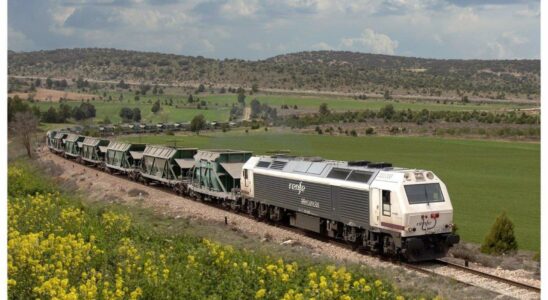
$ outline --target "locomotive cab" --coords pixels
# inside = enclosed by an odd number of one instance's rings
[[[449,247],[459,242],[459,236],[452,233],[453,226],[453,208],[445,185],[435,174],[429,171],[415,170],[380,171],[371,187],[371,210],[374,215],[371,219],[372,226],[391,233],[392,243],[395,247],[394,251],[401,253],[404,257],[411,261],[444,257]]]

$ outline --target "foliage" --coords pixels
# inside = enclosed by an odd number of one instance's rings
[[[159,112],[161,108],[160,102],[158,99],[153,105],[151,109],[151,111],[155,114]]]
[[[486,237],[481,247],[481,252],[489,254],[506,254],[517,251],[518,247],[514,232],[514,225],[512,221],[507,216],[506,212],[502,212],[496,219],[490,231]]]
[[[201,114],[196,116],[192,119],[190,126],[191,131],[197,133],[198,135],[200,131],[205,128],[206,124],[206,121],[203,115]]]
[[[360,271],[351,271],[343,267],[284,260],[221,244],[205,239],[186,236],[172,236],[168,238],[151,230],[136,226],[130,215],[113,211],[108,208],[96,210],[85,206],[52,190],[50,185],[43,186],[43,190],[36,190],[36,182],[44,179],[29,175],[29,169],[11,165],[8,169],[8,180],[11,192],[8,202],[8,295],[10,299],[48,298],[71,299],[203,299],[365,299],[404,299],[390,284]]]
[[[9,125],[10,130],[14,137],[15,137],[22,143],[26,150],[28,158],[32,157],[32,142],[36,133],[39,124],[39,120],[33,113],[29,111],[23,112],[17,112],[13,118]]]
[[[250,84],[250,80],[259,87],[270,88],[313,90],[333,90],[359,92],[374,92],[381,95],[388,90],[401,90],[428,95],[438,95],[443,91],[458,91],[462,94],[479,94],[495,98],[499,95],[506,94],[540,95],[540,60],[443,60],[371,54],[343,51],[323,51],[301,52],[278,56],[258,61],[246,61],[234,59],[222,60],[166,54],[109,49],[85,48],[83,49],[64,49],[20,53],[12,52],[8,53],[9,67],[8,73],[15,75],[32,74],[59,77],[66,76],[67,72],[88,78],[100,79],[117,75],[116,80],[121,80],[141,82],[150,78],[165,82],[202,81],[217,83],[244,85]],[[53,82],[48,86],[54,86]]]

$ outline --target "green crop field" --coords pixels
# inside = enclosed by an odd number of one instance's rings
[[[530,143],[450,139],[423,137],[357,137],[302,135],[257,131],[247,134],[239,132],[218,133],[206,136],[159,136],[125,137],[125,140],[135,142],[140,139],[145,143],[162,144],[203,148],[226,148],[252,150],[258,155],[274,150],[290,150],[292,154],[318,156],[331,159],[350,160],[360,159],[392,162],[397,166],[432,170],[447,184],[455,211],[455,221],[464,240],[481,243],[498,213],[505,210],[514,222],[519,245],[521,249],[540,251],[540,144]]]
[[[118,123],[122,121],[119,113],[122,107],[140,108],[143,122],[155,123],[160,122],[189,122],[195,115],[203,114],[207,120],[223,122],[228,120],[231,106],[237,103],[237,94],[206,94],[194,95],[194,99],[204,100],[207,104],[200,109],[196,108],[197,103],[187,104],[188,95],[175,94],[156,96],[151,95],[141,96],[139,101],[134,100],[134,93],[124,92],[122,101],[119,100],[120,93],[111,91],[106,93],[105,99],[111,97],[112,101],[95,100],[89,101],[96,107],[96,115],[95,122],[99,122],[108,117],[112,123]],[[406,102],[388,101],[380,99],[357,100],[346,98],[311,96],[290,96],[257,94],[246,96],[247,105],[255,98],[261,102],[272,106],[280,110],[282,105],[295,106],[302,110],[313,111],[318,110],[321,103],[327,103],[329,108],[335,111],[352,111],[369,109],[378,110],[388,104],[393,104],[396,110],[420,110],[424,109],[433,110],[495,110],[521,108],[529,107],[510,104],[464,104],[457,101],[453,104],[448,104],[421,101],[413,102]],[[43,113],[51,107],[59,108],[59,103],[43,102],[36,102],[35,104]],[[162,111],[156,114],[151,112],[152,105],[158,98],[161,102]],[[68,101],[69,106],[80,106],[80,101]],[[170,99],[173,101],[173,106],[165,105],[163,102]]]
[[[492,110],[518,108],[521,106],[509,104],[480,104],[472,103],[464,104],[459,101],[455,101],[454,104],[446,103],[447,104],[433,102],[419,101],[415,102],[389,101],[382,99],[357,100],[343,97],[300,96],[272,95],[257,94],[246,96],[246,104],[255,99],[274,107],[279,108],[283,105],[293,106],[296,105],[300,108],[314,109],[318,109],[322,103],[327,103],[329,108],[336,111],[363,110],[367,109],[378,110],[388,104],[393,104],[396,110],[420,110],[424,109],[440,111],[441,110],[457,110],[462,111],[471,110]],[[199,97],[211,104],[217,103],[221,105],[237,103],[237,96],[233,94],[212,94]]]
[[[203,114],[207,120],[216,121],[224,121],[228,120],[229,114],[229,109],[201,109],[179,108],[168,106],[162,106],[163,108],[163,113],[156,114],[152,113],[151,110],[152,104],[144,103],[126,103],[95,101],[90,101],[96,107],[96,116],[95,121],[101,121],[107,116],[114,124],[122,121],[119,115],[121,108],[125,106],[130,108],[139,107],[141,111],[142,117],[141,122],[150,123],[165,122],[166,120],[169,122],[188,122],[196,115]],[[58,107],[58,104],[44,103],[37,103],[37,105],[41,111],[47,111],[50,106]],[[74,106],[78,106],[80,102],[68,102],[69,105]],[[164,112],[167,115],[165,119],[163,115]]]

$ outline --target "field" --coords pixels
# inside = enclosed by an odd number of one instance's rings
[[[16,95],[23,99],[27,99],[31,94],[34,100],[44,102],[58,102],[62,98],[68,99],[76,101],[91,99],[97,96],[96,95],[90,94],[73,92],[69,91],[62,91],[50,89],[37,88],[35,93],[12,93],[8,94],[8,97],[13,97]]]
[[[459,101],[455,101],[453,105],[449,101],[446,104],[433,102],[421,101],[414,102],[408,101],[395,101],[380,99],[357,100],[343,97],[336,97],[318,96],[270,95],[259,94],[255,95],[248,95],[246,98],[246,104],[255,98],[261,102],[279,109],[283,105],[293,106],[296,105],[301,109],[310,109],[317,111],[319,107],[322,103],[327,103],[329,108],[335,111],[362,110],[369,109],[374,110],[378,110],[389,103],[393,104],[396,110],[420,110],[424,109],[433,110],[455,110],[459,111],[476,110],[494,110],[518,108],[521,106],[510,104],[495,104],[491,103],[487,104],[471,103],[464,104]],[[226,103],[232,104],[236,102],[236,96],[232,94],[213,94],[201,97],[209,103],[219,103],[220,106]]]
[[[397,166],[432,170],[443,179],[448,187],[455,210],[455,221],[463,238],[467,241],[481,243],[495,218],[504,209],[514,222],[518,242],[521,249],[540,251],[540,145],[535,143],[465,140],[419,137],[360,137],[299,135],[282,132],[278,133],[259,131],[246,133],[238,132],[221,133],[204,136],[157,136],[125,137],[124,140],[135,142],[139,141],[155,144],[164,144],[205,148],[226,148],[251,150],[258,154],[263,154],[271,151],[290,150],[292,154],[319,156],[332,159],[351,160],[363,159],[367,160],[392,162]]]
[[[101,206],[80,200],[73,193],[61,194],[54,182],[44,177],[36,166],[32,167],[26,162],[19,161],[10,165],[8,169],[8,213],[9,217],[8,268],[8,294],[10,299],[46,298],[69,299],[286,299],[404,299],[391,284],[354,265],[338,266],[324,262],[312,262],[303,258],[289,261],[266,252],[243,249],[177,231],[169,232],[156,228],[161,221],[141,212],[137,218],[114,205]],[[183,223],[175,226],[189,227]]]
[[[206,101],[206,106],[202,106],[200,110],[196,108],[197,103],[187,104],[188,95],[182,95],[181,91],[170,89],[171,94],[158,96],[149,95],[140,97],[139,101],[134,100],[134,93],[124,92],[122,101],[118,101],[121,93],[112,91],[101,94],[104,100],[98,100],[100,95],[95,95],[96,100],[89,101],[96,107],[96,115],[95,122],[99,122],[108,117],[114,124],[122,121],[119,113],[122,107],[139,107],[142,115],[142,122],[189,122],[195,115],[202,114],[210,121],[228,121],[231,106],[237,104],[237,94],[212,94],[194,95],[194,99]],[[484,104],[472,103],[464,104],[458,101],[453,104],[449,102],[447,104],[432,102],[390,101],[379,99],[357,100],[346,98],[311,96],[291,96],[256,94],[245,97],[247,105],[255,98],[261,102],[277,108],[280,113],[282,104],[292,107],[288,112],[297,113],[303,113],[317,112],[321,104],[325,102],[331,110],[342,112],[368,109],[378,110],[389,103],[393,104],[396,110],[420,110],[424,109],[433,110],[450,110],[454,111],[473,110],[504,110],[530,107],[511,104]],[[58,103],[38,102],[34,104],[44,113],[51,107],[58,107]],[[151,112],[152,104],[160,98],[162,110],[156,114]],[[79,105],[80,101],[69,101],[68,105],[75,106]],[[167,105],[163,102],[173,100],[173,105]],[[298,110],[292,109],[296,105]],[[112,101],[103,101],[110,98]]]

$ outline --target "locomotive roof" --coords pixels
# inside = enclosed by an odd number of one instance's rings
[[[316,157],[311,158],[299,157],[294,157],[283,155],[277,155],[275,156],[266,156],[260,157],[258,162],[254,167],[260,169],[265,169],[310,176],[336,179],[368,183],[380,170],[392,170],[391,164],[387,163],[372,163],[364,161],[360,162],[350,162],[344,161],[326,160]]]

